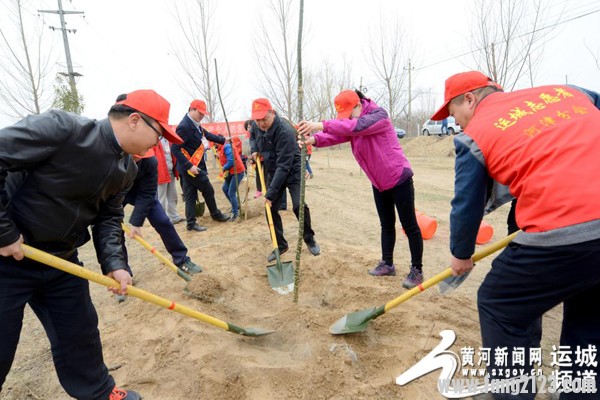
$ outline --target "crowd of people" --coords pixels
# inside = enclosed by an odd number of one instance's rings
[[[143,235],[142,228],[146,219],[159,234],[175,265],[187,274],[200,274],[203,268],[192,260],[174,225],[185,221],[187,231],[202,232],[208,229],[199,224],[196,211],[199,191],[214,222],[240,222],[239,184],[260,157],[266,179],[266,188],[257,184],[256,198],[262,197],[271,210],[280,255],[289,250],[280,213],[289,191],[294,214],[299,218],[301,180],[314,177],[309,161],[311,149],[349,142],[354,157],[370,181],[380,226],[381,257],[367,273],[375,278],[395,275],[396,213],[408,238],[410,258],[402,285],[409,290],[424,283],[422,235],[415,214],[414,172],[402,149],[387,111],[358,90],[344,90],[335,97],[336,118],[322,121],[300,121],[297,128],[277,112],[266,97],[252,101],[250,118],[244,125],[249,136],[250,152],[244,156],[241,144],[205,129],[201,122],[208,114],[205,101],[194,99],[175,130],[168,124],[170,104],[153,90],[140,90],[119,96],[104,120],[93,120],[57,110],[30,116],[0,131],[0,347],[0,390],[12,364],[22,325],[24,307],[28,303],[46,330],[59,379],[68,395],[80,399],[140,400],[138,392],[119,389],[104,364],[96,311],[89,295],[88,282],[24,257],[20,244],[25,243],[80,265],[77,249],[92,238],[102,272],[117,281],[120,287],[111,291],[122,297],[133,282],[122,227],[125,204],[134,206],[128,221],[131,237]],[[561,346],[600,346],[600,313],[588,307],[600,299],[600,210],[591,201],[597,193],[596,176],[600,138],[594,132],[600,121],[600,94],[572,86],[552,85],[505,93],[499,85],[480,72],[471,71],[450,77],[446,82],[444,105],[431,118],[440,121],[452,115],[465,131],[456,136],[456,181],[450,216],[450,262],[454,275],[467,274],[474,266],[472,259],[478,228],[490,196],[490,182],[503,185],[513,203],[508,231],[523,230],[494,261],[492,269],[479,289],[478,306],[484,347],[539,347],[542,315],[557,304],[565,304]],[[219,209],[206,164],[206,140],[215,143],[229,214]],[[304,241],[313,257],[322,253],[311,223],[311,209],[304,203]],[[184,218],[177,211],[179,185],[186,205]],[[302,145],[309,151],[306,175],[301,172]],[[266,256],[270,263],[276,259],[275,250]]]

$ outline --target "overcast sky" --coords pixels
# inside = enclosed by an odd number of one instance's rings
[[[108,109],[118,94],[138,89],[153,88],[171,102],[171,123],[178,123],[191,100],[181,90],[175,77],[181,73],[173,53],[173,42],[180,30],[171,12],[173,0],[62,0],[65,10],[85,11],[85,16],[67,16],[68,28],[77,29],[77,33],[68,35],[76,72],[83,74],[78,83],[78,88],[85,97],[84,115],[94,118],[104,118]],[[386,18],[397,19],[405,26],[407,33],[416,45],[412,90],[432,89],[439,97],[438,106],[442,100],[444,80],[450,75],[468,69],[469,57],[456,58],[471,50],[470,33],[472,0],[419,0],[415,1],[381,0],[305,0],[305,50],[303,57],[305,68],[318,65],[326,56],[335,66],[344,56],[353,63],[354,86],[358,86],[361,77],[365,86],[372,84],[372,73],[363,62],[370,32],[377,30],[381,14]],[[600,11],[600,2],[596,0],[547,0],[548,23],[560,13],[564,22],[553,32],[551,40],[546,44],[544,56],[535,84],[572,83],[600,92],[600,71],[586,46],[600,56]],[[255,54],[253,44],[260,32],[255,21],[267,14],[266,0],[219,0],[214,18],[219,48],[217,55],[221,76],[227,75],[230,92],[226,106],[229,120],[241,120],[249,117],[251,100],[262,95],[259,90],[260,77],[255,71],[262,54]],[[54,46],[59,69],[66,70],[60,31],[53,32],[46,28],[45,39]],[[28,10],[57,8],[57,0],[29,0]],[[59,27],[59,16],[49,14],[39,17],[31,13],[31,20]],[[13,122],[0,114],[0,127]]]

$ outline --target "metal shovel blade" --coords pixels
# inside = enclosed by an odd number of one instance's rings
[[[246,336],[252,337],[256,337],[268,335],[277,332],[272,330],[266,330],[259,328],[242,328],[228,322],[228,330],[232,332]]]
[[[385,312],[385,305],[379,307],[375,307],[346,314],[346,315],[334,323],[330,328],[330,333],[335,334],[343,334],[361,332],[367,328],[369,322],[381,315]]]
[[[457,276],[451,276],[445,279],[439,283],[439,291],[441,295],[445,295],[450,293],[463,283],[465,279],[469,276],[470,272],[465,273],[465,274]]]
[[[269,283],[272,289],[278,293],[284,295],[292,292],[294,288],[294,267],[292,261],[280,262],[276,264],[267,266],[267,274]]]
[[[178,276],[187,282],[190,282],[192,279],[190,275],[183,271],[178,268],[177,273]]]

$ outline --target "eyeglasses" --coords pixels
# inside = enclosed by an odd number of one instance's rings
[[[162,133],[160,133],[144,116],[140,114],[141,119],[153,130],[154,130],[157,135],[160,141],[163,137]]]

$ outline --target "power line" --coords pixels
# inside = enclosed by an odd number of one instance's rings
[[[596,9],[558,22],[534,30],[517,36],[515,38],[521,37],[535,33],[558,26],[559,25],[594,14],[600,12],[600,9]],[[478,48],[473,50],[465,52],[456,56],[449,57],[439,61],[431,63],[427,65],[420,67],[416,68],[416,70],[420,70],[424,69],[443,63],[454,60],[479,51],[483,50],[485,48]],[[507,40],[496,43],[498,44],[506,41]]]

